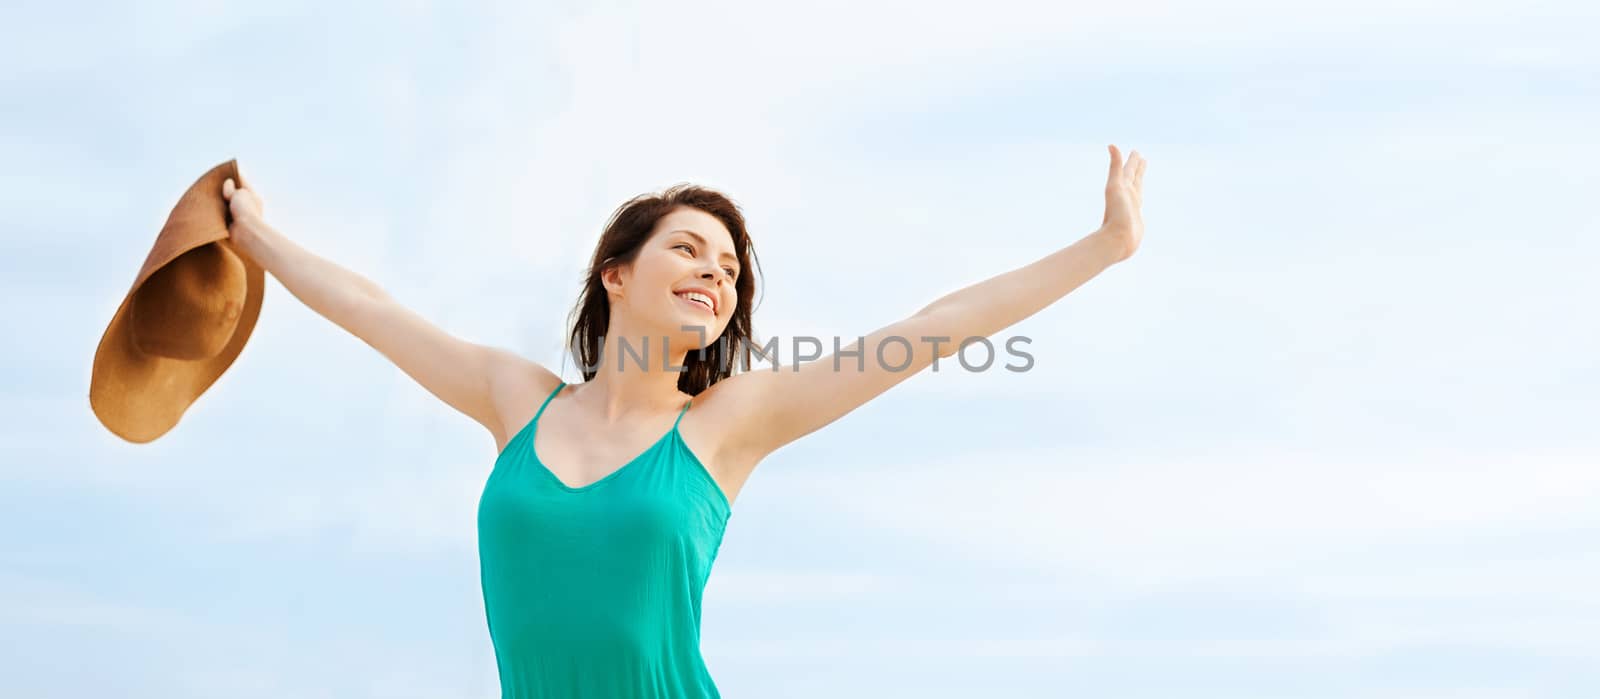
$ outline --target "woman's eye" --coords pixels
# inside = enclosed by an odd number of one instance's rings
[[[734,278],[736,276],[734,270],[730,268],[723,268],[730,278]]]

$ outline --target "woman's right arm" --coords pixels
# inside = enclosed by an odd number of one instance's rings
[[[233,243],[258,263],[306,306],[367,343],[436,397],[485,426],[501,444],[508,440],[503,415],[526,406],[514,404],[532,390],[559,381],[552,372],[507,350],[466,341],[448,333],[399,303],[382,287],[363,276],[303,248],[264,221],[258,211],[247,205],[239,206],[243,189],[230,192],[236,210],[230,232]]]

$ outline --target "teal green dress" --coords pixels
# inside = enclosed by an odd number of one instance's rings
[[[483,599],[504,699],[715,699],[721,697],[699,651],[702,594],[732,511],[724,493],[683,441],[677,427],[692,401],[687,401],[669,432],[638,456],[596,482],[579,487],[568,486],[539,461],[533,445],[538,422],[551,400],[566,386],[564,382],[546,398],[533,419],[509,441],[497,459],[480,498],[477,523]]]

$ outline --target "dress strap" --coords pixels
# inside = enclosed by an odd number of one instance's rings
[[[693,400],[692,398],[687,401],[676,419],[672,429],[676,430],[683,416],[687,411]]]
[[[555,390],[550,393],[541,405],[533,419],[535,421],[537,421],[544,411],[549,402],[567,385],[566,382],[562,381]]]

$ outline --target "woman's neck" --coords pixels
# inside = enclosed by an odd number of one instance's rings
[[[626,422],[629,416],[640,414],[655,414],[681,408],[686,396],[678,387],[683,365],[690,351],[659,332],[635,331],[622,327],[618,332],[610,333],[603,338],[603,350],[594,377],[585,382],[575,395],[581,404],[594,410],[608,422]]]

